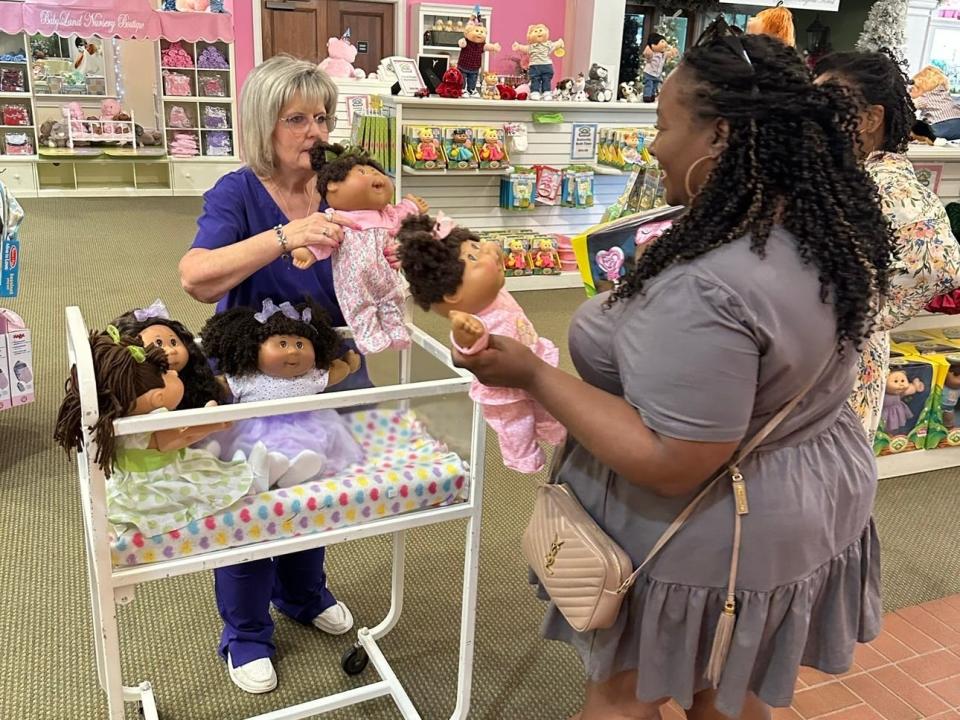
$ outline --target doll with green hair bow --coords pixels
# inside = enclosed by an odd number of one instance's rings
[[[185,389],[176,372],[170,369],[166,353],[156,346],[144,347],[139,338],[120,335],[116,327],[110,325],[105,333],[92,332],[89,339],[96,381],[99,418],[90,430],[98,448],[94,459],[106,475],[108,516],[114,526],[134,526],[145,535],[156,535],[171,531],[230,506],[251,490],[266,486],[266,450],[262,445],[251,450],[249,459],[240,453],[229,461],[222,461],[206,450],[188,447],[213,432],[224,428],[226,424],[214,424],[182,429],[115,436],[113,422],[122,417],[172,411],[180,403]],[[59,409],[54,440],[66,450],[81,450],[83,443],[82,415],[76,366],[66,383],[66,395]]]

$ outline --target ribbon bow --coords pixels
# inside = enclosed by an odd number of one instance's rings
[[[144,308],[136,309],[132,312],[135,318],[138,322],[143,322],[151,318],[170,319],[169,313],[165,305],[161,299],[156,299],[152,304]]]
[[[312,313],[309,307],[305,308],[302,313],[298,313],[290,302],[284,302],[277,306],[269,297],[263,301],[261,312],[255,313],[254,317],[259,323],[264,324],[275,314],[279,312],[286,317],[291,319],[309,323],[312,319]]]
[[[456,226],[455,221],[440,210],[437,214],[436,222],[433,227],[432,233],[435,239],[440,240],[446,239]]]
[[[126,348],[137,363],[143,363],[146,359],[146,353],[144,348],[136,345],[127,345]],[[120,345],[121,343],[121,337],[119,329],[113,325],[108,325],[106,329],[107,335],[112,339],[114,343]]]

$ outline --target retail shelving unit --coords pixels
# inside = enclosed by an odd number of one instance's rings
[[[417,46],[417,54],[447,55],[455,60],[459,57],[460,49],[457,42],[462,35],[462,29],[473,14],[473,5],[465,5],[433,3],[414,3],[411,9],[413,23],[411,47]],[[486,6],[480,6],[480,13],[488,30],[489,42],[498,42],[491,27],[492,9]],[[487,70],[489,63],[489,53],[483,53],[483,68]],[[444,24],[444,30],[439,30],[434,27],[438,20]],[[455,23],[448,28],[447,21]],[[501,46],[509,49],[502,41]],[[458,30],[456,23],[461,23]]]
[[[19,163],[36,161],[37,137],[37,120],[36,109],[33,101],[31,68],[28,61],[0,60],[0,168],[5,168],[5,163],[11,161]],[[11,55],[22,53],[24,58],[29,58],[29,47],[26,36],[21,33],[12,34],[0,32],[0,53]],[[5,118],[7,106],[14,108],[22,108],[26,114],[27,124],[7,124]],[[8,135],[25,135],[27,141],[32,148],[32,153],[15,153],[17,147],[12,143],[8,146]],[[11,88],[3,89],[10,74],[22,76],[23,90]],[[16,174],[4,172],[4,180],[9,175]],[[16,189],[14,184],[10,186]]]

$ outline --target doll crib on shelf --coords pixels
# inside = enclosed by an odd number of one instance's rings
[[[105,476],[93,460],[97,450],[89,429],[98,419],[96,384],[86,327],[78,307],[66,309],[69,364],[76,366],[83,418],[83,447],[78,464],[98,680],[106,694],[110,720],[123,720],[125,703],[136,703],[144,720],[159,720],[153,688],[149,680],[125,686],[122,677],[117,606],[132,601],[137,584],[382,534],[392,534],[393,551],[390,611],[376,627],[359,629],[356,642],[343,654],[342,667],[347,674],[360,674],[370,661],[381,679],[372,683],[254,717],[247,720],[292,720],[310,717],[385,696],[391,697],[405,720],[421,717],[377,643],[397,624],[402,610],[406,530],[459,519],[467,519],[456,705],[451,718],[467,718],[470,700],[485,434],[481,411],[466,395],[473,376],[453,366],[448,349],[410,323],[413,348],[400,353],[397,384],[284,400],[248,403],[120,419],[114,425],[117,436],[185,426],[318,409],[366,407],[345,417],[367,454],[366,461],[329,478],[243,498],[232,507],[170,533],[148,538],[135,531],[115,532],[107,516]]]

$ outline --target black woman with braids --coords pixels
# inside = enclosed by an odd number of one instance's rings
[[[664,170],[667,201],[690,210],[644,253],[613,296],[594,297],[573,317],[568,344],[581,379],[543,363],[517,342],[494,336],[485,352],[456,359],[488,385],[523,388],[569,430],[569,440],[555,465],[551,481],[566,483],[588,512],[639,566],[673,520],[749,440],[807,387],[812,388],[748,457],[710,489],[680,529],[641,571],[610,628],[576,633],[552,604],[547,612],[545,635],[574,645],[586,663],[586,700],[577,720],[657,720],[662,703],[674,698],[694,720],[721,718],[767,719],[772,706],[789,706],[801,665],[836,674],[849,670],[856,643],[873,639],[880,629],[879,547],[871,515],[878,473],[858,418],[846,401],[854,382],[859,347],[871,330],[876,299],[886,292],[892,241],[872,183],[854,156],[856,107],[837,87],[817,87],[794,49],[766,36],[733,36],[723,23],[713,25],[665,82],[660,99],[654,153]]]
[[[890,286],[879,319],[877,332],[870,338],[861,355],[857,384],[851,397],[851,403],[860,416],[871,441],[878,427],[889,368],[889,338],[887,332],[919,314],[930,301],[960,285],[960,247],[953,235],[946,211],[938,197],[918,180],[913,167],[905,154],[911,133],[916,123],[915,108],[907,88],[907,81],[899,65],[885,52],[842,52],[827,56],[816,65],[817,83],[837,85],[848,90],[858,107],[857,144],[866,169],[878,189],[881,207],[894,230],[894,262],[890,278]]]

